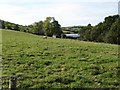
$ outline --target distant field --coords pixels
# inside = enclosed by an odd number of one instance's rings
[[[3,38],[2,40],[3,42],[2,48],[3,52],[3,58],[2,62],[3,66],[3,76],[9,76],[14,75],[18,77],[23,79],[17,82],[17,88],[72,88],[76,87],[81,88],[118,88],[119,86],[119,82],[117,77],[118,61],[118,46],[116,45],[100,43],[86,42],[76,40],[62,39],[55,39],[53,38],[43,39],[42,36],[38,36],[22,32],[19,32],[7,30],[2,30]],[[6,83],[4,81],[3,84],[3,88],[7,87]]]

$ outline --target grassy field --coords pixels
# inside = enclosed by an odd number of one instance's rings
[[[55,39],[53,38],[43,39],[42,36],[38,36],[22,32],[19,32],[7,30],[3,30],[2,32],[3,38],[3,43],[2,48],[3,58],[2,62],[3,66],[3,76],[9,76],[13,75],[23,79],[17,81],[17,88],[76,88],[74,87],[81,88],[118,88],[119,84],[117,75],[118,63],[118,46],[116,45],[101,43],[87,42],[75,40],[63,39]],[[4,81],[3,84],[3,88],[7,87]]]

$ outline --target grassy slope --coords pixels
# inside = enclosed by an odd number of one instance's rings
[[[56,39],[51,38],[45,39],[44,39],[40,36],[38,36],[21,32],[17,32],[13,31],[3,30],[3,62],[2,60],[3,66],[3,76],[6,76],[15,75],[18,77],[22,77],[22,80],[18,81],[17,83],[17,87],[19,88],[26,87],[37,88],[52,87],[56,88],[63,87],[71,87],[94,88],[117,87],[120,85],[119,84],[117,80],[117,72],[118,64],[117,51],[118,46],[109,44],[100,43],[86,42],[74,40]]]

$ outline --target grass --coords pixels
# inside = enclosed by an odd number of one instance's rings
[[[75,40],[63,39],[55,39],[53,38],[43,39],[42,36],[38,36],[22,32],[12,31],[8,30],[4,30],[2,31],[3,39],[2,51],[3,55],[2,58],[3,70],[2,75],[5,76],[11,76],[13,75],[18,77],[16,78],[20,78],[22,79],[17,81],[17,88],[76,88],[74,87],[81,88],[119,88],[119,83],[117,75],[118,63],[118,47],[117,45],[101,43],[87,42]],[[3,88],[4,88],[8,87],[7,86],[4,81],[3,84]]]

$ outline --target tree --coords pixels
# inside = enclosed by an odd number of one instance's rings
[[[56,36],[60,37],[62,32],[60,24],[59,25],[58,21],[56,21],[54,17],[47,17],[45,21],[43,23],[43,30],[46,36],[58,35]]]
[[[43,21],[38,21],[40,22],[34,22],[32,25],[34,35],[35,34],[39,35],[43,35],[44,34],[42,28],[43,30]]]
[[[43,21],[39,21],[38,24],[38,33],[39,35],[43,35],[44,34],[43,29]]]
[[[34,30],[33,25],[28,25],[28,33],[33,33],[34,35]]]
[[[118,40],[119,36],[120,32],[119,34],[120,26],[120,18],[118,19],[117,19],[115,23],[112,24],[110,31],[106,34],[105,41],[105,42],[115,44],[119,44]]]
[[[3,28],[4,30],[4,21],[0,20],[0,29]]]
[[[38,30],[39,32],[38,27],[38,22],[34,22],[32,25],[33,30],[32,33],[34,34],[38,34]]]
[[[91,41],[95,41],[100,42],[104,40],[102,40],[103,36],[102,38],[103,30],[103,23],[102,22],[100,23],[94,27],[92,28],[91,33]]]
[[[54,19],[52,23],[51,24],[52,29],[51,27],[52,31],[51,29],[53,35],[55,35],[59,37],[61,37],[61,34],[62,32],[60,24],[58,23],[59,22]]]
[[[52,17],[47,17],[43,24],[43,29],[44,33],[46,36],[51,35],[51,23]]]
[[[92,27],[91,24],[88,24],[85,28],[84,36],[84,40],[91,41],[91,31]]]

